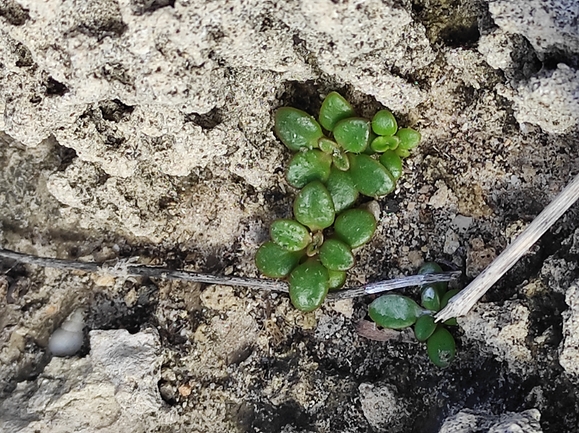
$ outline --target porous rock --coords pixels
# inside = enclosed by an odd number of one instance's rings
[[[398,396],[398,392],[395,386],[388,384],[383,384],[377,383],[373,384],[367,383],[362,383],[359,387],[360,401],[364,415],[373,428],[379,430],[386,429],[387,431],[394,432],[400,431],[405,413],[405,409],[404,404]]]
[[[555,133],[562,133],[569,132],[579,124],[579,71],[561,63],[553,70],[546,70],[519,85],[515,90],[504,90],[500,92],[514,103],[515,117],[520,124],[528,123],[538,125],[546,132]]]
[[[21,409],[10,412],[11,416],[3,419],[3,431],[18,431],[23,433],[39,431],[77,431],[81,429],[98,432],[143,432],[170,422],[171,413],[163,404],[157,385],[160,378],[160,346],[158,334],[149,331],[130,334],[125,330],[95,331],[90,332],[91,354],[84,358],[53,358],[43,372],[36,388],[29,382],[20,383],[11,399],[4,402],[6,412],[21,404]],[[19,425],[20,430],[14,430]]]
[[[540,412],[536,409],[531,409],[518,413],[510,412],[500,415],[496,415],[474,411],[469,409],[465,409],[446,419],[438,433],[474,433],[478,432],[499,433],[509,433],[513,432],[522,433],[543,433],[540,423]]]
[[[489,5],[489,10],[496,24],[502,29],[507,32],[520,34],[527,38],[539,54],[561,51],[568,54],[579,53],[579,29],[576,24],[579,17],[579,9],[575,0],[551,0],[547,1],[537,0],[490,0]]]
[[[560,363],[567,373],[573,376],[575,380],[579,380],[579,281],[575,280],[567,290],[565,301],[570,309],[562,313],[564,318],[563,331],[564,340],[561,344],[561,352],[559,358]]]
[[[526,343],[529,332],[529,310],[518,301],[506,301],[502,306],[480,302],[468,315],[458,318],[459,324],[464,331],[465,338],[480,342],[480,350],[493,355],[500,361],[507,362],[513,370],[528,370],[533,368],[533,358],[531,352]]]

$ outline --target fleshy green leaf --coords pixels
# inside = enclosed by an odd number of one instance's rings
[[[396,134],[400,141],[399,148],[405,150],[409,150],[415,148],[419,143],[421,139],[421,134],[417,131],[411,128],[400,128]]]
[[[379,197],[387,194],[393,191],[395,187],[395,181],[386,168],[379,162],[373,158],[367,155],[359,155],[349,154],[350,166],[350,173],[356,187],[360,193],[372,197]]]
[[[347,171],[350,167],[350,163],[346,153],[342,151],[337,151],[339,152],[335,152],[332,156],[333,165],[338,169],[342,171]]]
[[[319,259],[324,266],[330,270],[339,271],[345,271],[352,268],[355,264],[355,260],[350,247],[345,243],[337,239],[328,239],[322,245],[319,252]]]
[[[381,155],[379,159],[380,163],[389,171],[393,178],[396,182],[400,178],[403,172],[402,167],[402,161],[400,157],[392,150],[388,150]]]
[[[436,289],[433,285],[426,285],[421,287],[421,303],[423,307],[429,310],[436,312],[440,310],[441,301],[438,293]]]
[[[290,251],[299,251],[304,249],[311,241],[311,237],[309,231],[303,225],[296,221],[287,219],[281,219],[273,222],[270,227],[270,235],[274,243]]]
[[[448,330],[443,327],[438,327],[434,333],[427,339],[427,352],[432,363],[439,367],[444,368],[448,367],[451,363],[455,356],[456,346],[454,339]]]
[[[418,271],[418,274],[422,274],[441,273],[443,272],[442,268],[435,262],[425,262]],[[447,289],[448,283],[444,282],[440,282],[438,283],[433,283],[431,284],[436,290],[438,294],[441,301]],[[445,308],[444,307],[441,302],[441,308]]]
[[[291,252],[281,247],[273,242],[265,242],[257,251],[255,260],[257,268],[265,275],[272,278],[282,278],[288,275],[297,264],[303,255],[303,251]]]
[[[345,284],[347,276],[347,273],[344,271],[338,271],[328,270],[329,278],[329,290],[335,290],[339,289]]]
[[[337,217],[334,226],[335,235],[343,241],[347,243],[352,248],[356,248],[368,242],[372,237],[376,228],[376,221],[373,215],[368,211],[361,209],[350,209],[345,211]]]
[[[354,111],[352,107],[346,99],[336,92],[331,92],[326,97],[323,102],[320,110],[319,119],[321,125],[328,131],[333,131],[336,123],[343,119],[355,116],[354,115]]]
[[[337,123],[334,129],[334,137],[336,141],[342,148],[348,152],[357,153],[363,152],[369,145],[371,129],[370,123],[367,119],[359,118],[348,118]]]
[[[313,311],[322,304],[327,294],[329,287],[329,277],[328,270],[317,260],[311,259],[296,267],[291,273],[289,277],[289,289],[290,299],[293,305],[298,309],[305,312]]]
[[[319,150],[315,149],[297,153],[290,161],[286,174],[286,178],[289,184],[297,188],[302,188],[308,183],[315,180],[326,181],[330,173],[330,169],[332,162],[331,156]]]
[[[421,315],[416,321],[414,326],[414,330],[415,336],[418,341],[425,341],[433,334],[436,329],[437,325],[434,320],[434,317],[430,315]]]
[[[320,150],[327,154],[331,155],[339,151],[339,147],[337,143],[330,139],[326,137],[321,137],[318,141],[318,146]]]
[[[332,198],[336,214],[352,206],[356,201],[359,194],[348,171],[342,171],[332,166],[330,174],[326,182],[326,186]]]
[[[375,133],[379,135],[386,136],[390,136],[395,134],[398,128],[397,122],[393,114],[388,110],[379,110],[374,116],[372,120],[372,128]]]
[[[394,150],[397,155],[401,158],[405,158],[409,156],[410,154],[410,150],[406,149],[404,149],[399,146],[399,147]]]
[[[397,148],[399,144],[399,140],[397,136],[379,136],[371,141],[371,149],[376,152],[384,152],[389,150],[393,150]]]
[[[295,219],[302,224],[310,228],[311,231],[317,231],[331,226],[334,221],[335,213],[332,197],[324,185],[317,180],[306,185],[298,194],[295,199],[293,208]]]
[[[409,298],[401,295],[392,294],[379,297],[370,304],[368,312],[371,319],[379,325],[385,328],[396,329],[402,329],[410,326],[414,324],[418,317],[422,315],[423,311],[416,302]]]
[[[279,139],[292,151],[297,151],[303,148],[311,149],[318,146],[318,141],[323,135],[321,127],[313,117],[301,110],[289,107],[282,107],[275,111],[275,123],[274,130]]]

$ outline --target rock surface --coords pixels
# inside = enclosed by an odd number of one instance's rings
[[[294,192],[285,182],[283,169],[291,155],[273,134],[272,110],[292,105],[316,115],[325,93],[340,91],[363,117],[385,107],[392,110],[401,124],[419,129],[424,141],[406,162],[397,190],[373,204],[380,221],[373,241],[357,251],[348,286],[414,273],[426,259],[465,271],[465,284],[505,248],[576,174],[579,159],[578,46],[576,1],[431,1],[421,0],[346,2],[335,1],[141,0],[8,0],[0,3],[0,246],[25,253],[84,261],[160,265],[226,275],[259,276],[252,259],[272,220],[289,216]],[[575,205],[452,331],[459,345],[455,362],[443,372],[432,365],[410,333],[384,333],[367,322],[367,298],[328,303],[308,315],[294,310],[286,296],[236,288],[65,271],[0,261],[0,430],[9,432],[112,431],[266,432],[477,431],[573,431],[579,424],[577,353],[579,211]],[[76,308],[84,308],[90,340],[76,357],[55,359],[46,352],[50,336]]]

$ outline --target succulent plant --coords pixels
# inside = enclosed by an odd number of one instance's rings
[[[256,255],[256,265],[264,275],[274,278],[287,278],[290,286],[290,298],[294,306],[303,311],[311,311],[320,306],[329,290],[339,289],[346,281],[346,272],[355,265],[353,249],[358,248],[370,241],[378,225],[372,213],[356,206],[360,196],[378,198],[391,193],[402,174],[402,161],[420,141],[420,133],[410,128],[398,129],[398,122],[389,110],[380,110],[371,120],[356,116],[355,110],[348,101],[336,92],[331,92],[324,99],[317,120],[309,114],[296,108],[284,107],[276,110],[274,132],[286,147],[295,154],[290,161],[285,176],[289,185],[298,189],[293,206],[293,219],[282,219],[273,222],[270,229],[271,240],[261,245]]]
[[[444,368],[448,367],[455,357],[456,345],[452,334],[446,329],[444,325],[456,325],[456,319],[451,319],[443,324],[435,323],[434,314],[446,306],[450,298],[459,291],[455,289],[447,291],[447,283],[435,283],[421,286],[421,306],[407,296],[389,294],[379,297],[369,305],[369,316],[375,323],[385,328],[396,329],[402,329],[413,326],[416,339],[422,342],[426,342],[428,355],[432,363],[439,367]],[[434,262],[427,262],[419,269],[419,274],[436,273],[442,272],[441,266]]]

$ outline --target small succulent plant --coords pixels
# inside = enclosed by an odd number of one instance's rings
[[[275,113],[275,134],[294,155],[290,161],[285,176],[288,184],[298,189],[293,206],[293,219],[274,220],[270,228],[270,240],[260,247],[256,255],[256,265],[264,275],[274,278],[288,278],[290,298],[295,307],[303,311],[313,311],[321,305],[329,291],[341,288],[346,280],[346,272],[354,266],[355,260],[352,250],[362,246],[371,240],[377,225],[374,215],[363,208],[356,208],[360,195],[378,198],[392,192],[402,173],[402,161],[420,141],[420,133],[410,128],[399,128],[394,116],[389,110],[380,110],[371,120],[358,117],[349,102],[336,92],[330,92],[324,100],[317,120],[304,111],[289,107],[278,108]]]
[[[456,325],[456,319],[450,319],[443,324],[435,323],[434,314],[446,306],[451,297],[457,294],[458,290],[447,290],[447,283],[435,283],[421,286],[421,305],[408,297],[396,294],[389,294],[379,297],[370,304],[368,312],[371,319],[377,324],[385,328],[396,329],[402,329],[413,326],[416,339],[422,342],[426,342],[428,355],[433,364],[442,368],[448,368],[455,356],[456,347],[454,339],[444,325]],[[438,264],[433,262],[427,262],[419,270],[419,274],[436,273],[443,272]]]

